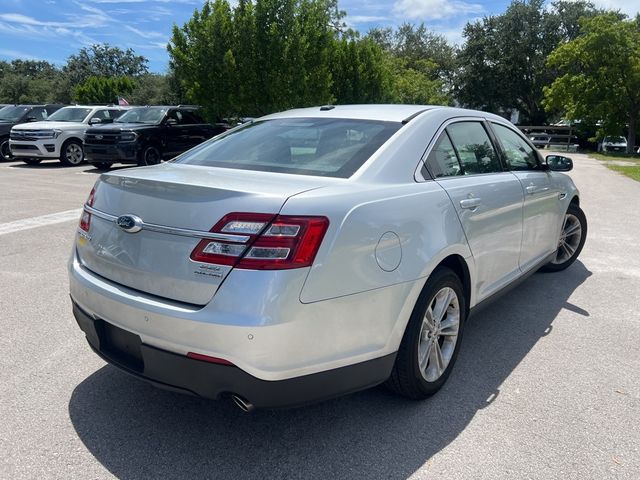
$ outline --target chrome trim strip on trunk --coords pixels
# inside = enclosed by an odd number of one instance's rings
[[[251,237],[246,235],[238,235],[200,231],[196,230],[166,226],[148,223],[142,222],[142,230],[146,230],[161,233],[190,237],[204,239],[217,240],[243,244],[248,242]],[[84,210],[93,215],[104,220],[115,223],[118,217],[95,209],[87,205],[84,205]]]

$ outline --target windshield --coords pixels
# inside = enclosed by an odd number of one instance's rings
[[[626,143],[626,139],[624,137],[618,136],[609,136],[605,137],[605,142],[616,143]]]
[[[139,108],[135,108],[128,111],[119,117],[115,122],[120,123],[133,123],[154,124],[159,124],[162,120],[167,110],[166,108],[155,108],[141,107]]]
[[[402,123],[364,120],[344,119],[291,118],[260,121],[249,124],[225,135],[213,139],[197,147],[176,159],[177,163],[238,169],[348,178],[385,142],[401,127]]]
[[[92,108],[66,107],[56,111],[56,112],[50,115],[47,120],[49,121],[68,122],[83,122],[87,116],[91,113]]]
[[[20,120],[25,113],[30,109],[30,107],[18,106],[8,106],[0,109],[0,122],[14,122]]]

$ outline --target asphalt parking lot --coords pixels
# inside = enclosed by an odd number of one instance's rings
[[[432,399],[419,403],[399,399],[381,387],[305,408],[244,414],[228,402],[213,402],[157,390],[107,365],[91,352],[72,316],[67,286],[66,265],[80,209],[99,172],[90,166],[63,168],[57,162],[31,167],[18,163],[0,163],[0,444],[0,478],[124,478],[373,479],[436,478],[459,479],[529,478],[542,479],[640,479],[640,184],[583,155],[575,154],[572,176],[581,191],[581,202],[589,221],[589,236],[579,261],[563,273],[537,274],[473,317],[468,324],[459,360],[447,385]]]

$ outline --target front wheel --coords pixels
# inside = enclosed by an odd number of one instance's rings
[[[565,215],[558,244],[558,248],[553,259],[540,270],[550,272],[554,272],[563,270],[569,267],[578,257],[585,243],[587,232],[587,221],[584,213],[577,204],[571,203]]]
[[[140,156],[139,163],[140,166],[156,165],[162,162],[162,156],[160,152],[156,147],[152,146],[145,147]]]
[[[10,138],[3,138],[5,139],[0,139],[0,160],[5,161],[10,161],[13,159],[10,148],[9,139]]]
[[[414,308],[398,352],[392,373],[387,382],[387,386],[401,395],[416,400],[424,399],[436,393],[446,381],[450,374],[457,357],[466,316],[466,303],[461,282],[457,275],[449,268],[439,267],[431,276],[425,285]]]
[[[69,140],[63,145],[60,158],[61,163],[68,166],[76,166],[82,163],[84,159],[83,147],[81,143],[75,140]]]

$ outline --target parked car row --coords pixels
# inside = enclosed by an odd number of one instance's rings
[[[30,165],[35,165],[46,159],[59,159],[61,163],[71,166],[87,161],[102,169],[107,169],[114,163],[125,163],[143,165],[151,165],[173,157],[228,129],[226,124],[211,125],[200,117],[195,106],[155,106],[137,107],[110,105],[106,106],[84,105],[63,106],[59,105],[14,105],[0,108],[0,151],[3,160],[21,160]]]

